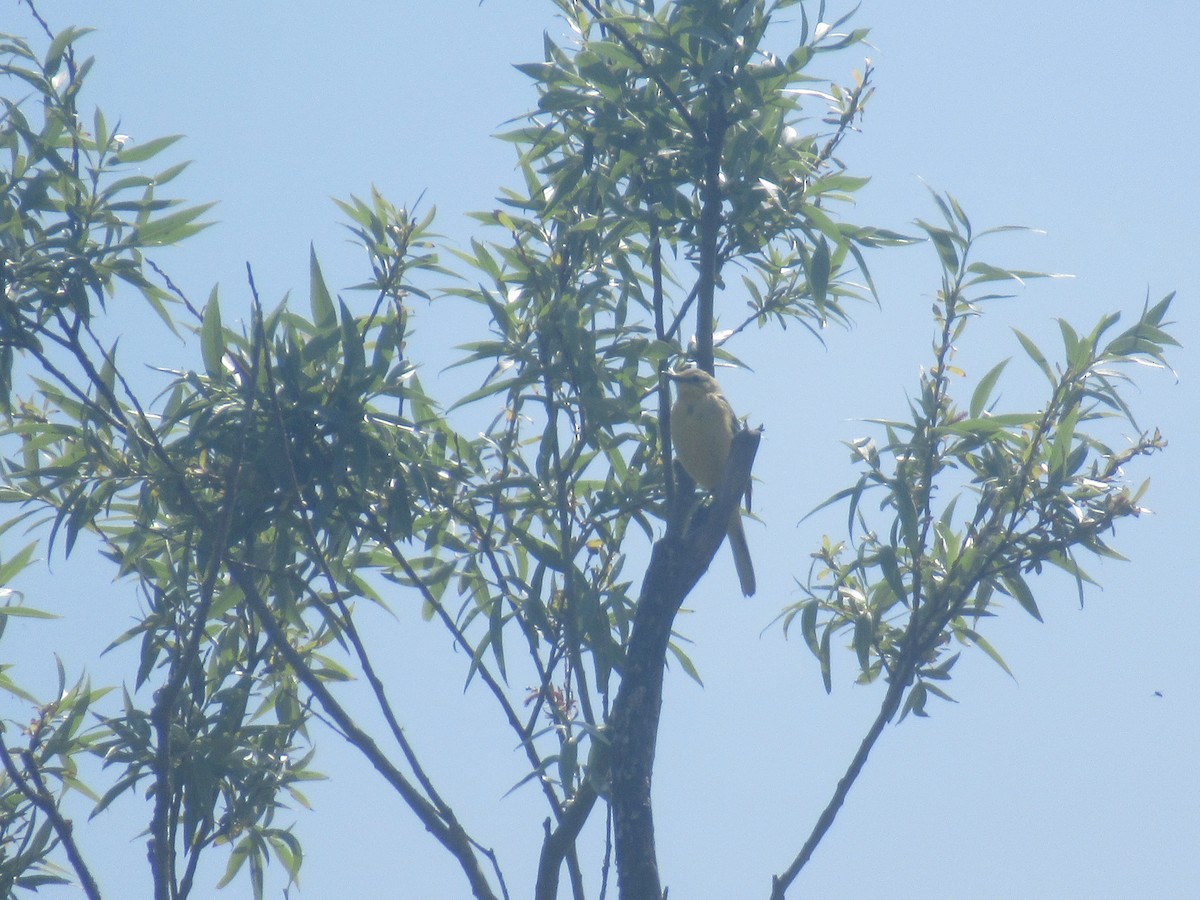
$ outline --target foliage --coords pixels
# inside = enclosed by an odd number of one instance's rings
[[[849,325],[854,302],[875,295],[864,252],[911,239],[839,217],[865,179],[848,174],[837,157],[872,93],[869,65],[848,88],[818,80],[814,63],[865,38],[793,1],[554,0],[574,39],[520,69],[533,80],[539,105],[509,133],[523,181],[478,219],[483,233],[446,268],[431,219],[372,194],[338,203],[369,264],[364,310],[332,293],[312,252],[307,316],[284,303],[266,311],[248,272],[253,301],[244,327],[227,327],[216,291],[197,307],[159,269],[150,255],[200,230],[205,209],[159,195],[184,166],[140,174],[174,139],[131,145],[97,112],[85,127],[77,105],[91,62],[75,62],[76,28],[51,36],[42,56],[17,37],[0,42],[4,78],[33,93],[4,103],[0,205],[0,500],[41,539],[70,553],[84,533],[140,592],[142,611],[112,645],[136,648],[138,664],[120,691],[92,690],[84,679],[38,711],[20,751],[2,747],[7,778],[0,786],[0,878],[11,891],[69,877],[58,848],[89,895],[99,895],[61,809],[68,790],[90,798],[99,817],[121,796],[144,794],[155,900],[190,896],[201,858],[224,853],[226,885],[245,871],[257,898],[270,858],[297,880],[304,850],[284,818],[316,774],[311,729],[317,721],[359,751],[460,867],[474,897],[509,896],[498,860],[462,823],[415,752],[359,631],[359,606],[416,602],[466,657],[465,681],[483,684],[528,763],[522,784],[542,792],[548,815],[534,895],[555,898],[564,864],[574,897],[585,893],[577,838],[599,803],[611,807],[622,897],[661,897],[646,815],[658,702],[667,655],[698,677],[672,632],[678,606],[707,566],[741,491],[717,490],[707,513],[671,464],[666,370],[688,359],[710,370],[747,327]],[[968,261],[977,236],[956,203],[940,200],[946,227],[922,225],[944,266],[936,357],[907,422],[886,422],[887,445],[855,444],[866,474],[834,499],[850,500],[850,522],[866,528],[861,499],[880,491],[894,526],[823,549],[807,601],[792,609],[829,680],[832,635],[849,631],[866,680],[887,676],[886,722],[904,697],[917,715],[954,663],[943,647],[950,636],[991,649],[977,629],[1001,593],[1037,613],[1026,576],[1048,562],[1087,580],[1074,550],[1111,553],[1103,537],[1117,519],[1136,513],[1138,495],[1123,492],[1120,466],[1161,444],[1156,434],[1113,452],[1090,429],[1102,414],[1128,415],[1112,367],[1129,360],[1163,361],[1165,301],[1147,310],[1136,327],[1103,344],[1111,319],[1084,337],[1064,325],[1066,361],[1054,370],[1027,338],[1020,339],[1052,384],[1047,407],[1032,414],[996,414],[990,396],[1003,366],[986,376],[963,411],[950,400],[952,346],[984,301],[975,286],[1027,276]],[[195,340],[202,369],[170,368],[154,400],[92,328],[115,296],[140,295],[170,328]],[[467,302],[487,311],[491,333],[464,345],[461,364],[482,371],[480,387],[442,407],[418,379],[409,309],[423,297],[439,312]],[[345,706],[349,680],[360,678],[387,730],[381,742]],[[786,8],[800,17],[800,45],[778,54],[770,50],[773,18]],[[940,478],[969,472],[973,511],[937,503]],[[626,569],[627,551],[660,534],[639,593]],[[495,413],[480,436],[456,431],[454,409],[468,405]],[[76,757],[102,760],[104,787],[93,794],[77,776]],[[33,544],[0,567],[4,585],[31,561]],[[730,454],[744,477],[752,463],[753,447]],[[0,687],[31,701],[1,670]],[[14,604],[3,615],[37,614]]]
[[[993,231],[973,234],[970,222],[953,198],[937,198],[945,225],[921,224],[938,253],[944,274],[934,313],[939,332],[932,362],[910,404],[911,421],[877,421],[887,436],[883,447],[866,437],[848,445],[863,472],[856,483],[823,503],[846,502],[852,546],[828,541],[817,553],[806,599],[787,612],[785,625],[799,617],[804,638],[821,663],[827,690],[830,686],[831,636],[848,632],[866,683],[884,674],[890,682],[913,683],[902,711],[924,716],[927,696],[949,697],[934,682],[945,681],[959,654],[950,652],[951,644],[976,644],[1008,671],[1006,664],[978,630],[999,598],[1009,597],[1040,622],[1041,616],[1028,579],[1048,565],[1067,571],[1076,582],[1082,604],[1084,583],[1094,583],[1078,562],[1079,551],[1120,558],[1105,540],[1120,519],[1137,515],[1146,484],[1129,486],[1124,466],[1166,446],[1159,432],[1141,432],[1119,389],[1131,364],[1165,368],[1165,349],[1176,344],[1163,323],[1173,295],[1145,308],[1136,323],[1114,335],[1118,314],[1107,315],[1086,335],[1059,319],[1064,360],[1053,367],[1035,343],[1017,330],[1017,342],[1048,382],[1046,404],[1033,411],[1000,412],[995,393],[1009,360],[998,361],[978,382],[965,406],[956,402],[950,391],[962,373],[951,360],[970,323],[1004,295],[986,293],[995,283],[1043,277],[1040,273],[1008,270],[971,259],[976,243]],[[1098,425],[1112,419],[1138,433],[1127,447],[1110,447]],[[863,511],[863,500],[881,493],[877,507],[891,518],[884,527],[874,527]],[[958,475],[967,480],[960,491],[953,481]]]
[[[8,897],[20,890],[36,890],[41,886],[70,883],[70,875],[51,856],[61,847],[79,875],[87,896],[94,896],[95,886],[77,864],[81,857],[59,810],[68,792],[78,792],[94,801],[98,799],[80,779],[78,757],[97,751],[95,732],[84,727],[91,705],[108,691],[91,689],[83,678],[68,689],[65,670],[59,663],[57,699],[38,706],[29,722],[24,726],[25,746],[12,750],[0,734],[0,854],[0,888]],[[0,632],[11,615],[37,614],[26,607],[9,605],[0,610]],[[28,697],[5,678],[5,689]]]
[[[1051,565],[1073,577],[1082,604],[1084,583],[1094,583],[1077,559],[1081,551],[1121,559],[1106,541],[1118,521],[1144,512],[1138,504],[1149,482],[1133,487],[1126,480],[1125,465],[1166,447],[1160,432],[1141,432],[1119,390],[1131,365],[1165,367],[1165,350],[1176,343],[1164,322],[1173,294],[1146,308],[1132,326],[1113,335],[1119,315],[1107,315],[1086,335],[1060,319],[1064,361],[1053,366],[1033,340],[1016,330],[1016,341],[1048,382],[1045,404],[1035,411],[1000,412],[995,390],[1010,360],[999,361],[979,380],[965,406],[955,401],[951,390],[963,375],[952,360],[969,324],[1004,295],[990,292],[995,284],[1044,277],[1042,273],[1006,269],[972,259],[977,241],[1005,228],[977,233],[955,199],[934,196],[945,224],[918,222],[938,254],[943,279],[933,310],[938,332],[931,363],[910,406],[911,420],[877,420],[887,439],[881,447],[870,436],[848,443],[861,474],[855,484],[835,494],[821,505],[847,504],[848,541],[825,540],[813,557],[804,599],[781,614],[785,631],[798,620],[805,642],[819,661],[827,692],[832,688],[833,637],[847,635],[865,684],[884,677],[888,685],[876,719],[804,846],[774,885],[772,898],[781,898],[827,831],[884,726],[897,715],[925,716],[929,697],[952,699],[944,687],[961,653],[956,647],[977,645],[1008,673],[1003,657],[981,633],[1007,597],[1041,622],[1030,578]],[[1133,428],[1137,436],[1124,447],[1109,446],[1107,431],[1123,434],[1120,424]],[[871,497],[886,520],[878,526],[863,507]]]

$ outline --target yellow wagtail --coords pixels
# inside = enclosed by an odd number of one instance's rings
[[[722,477],[734,433],[739,425],[732,409],[714,378],[700,368],[689,368],[667,374],[675,382],[677,397],[670,414],[672,441],[676,457],[690,476],[703,488],[711,492],[716,489]],[[735,508],[728,523],[727,533],[742,591],[746,597],[755,594],[756,581],[739,509]]]

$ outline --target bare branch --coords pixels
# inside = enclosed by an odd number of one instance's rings
[[[682,603],[708,567],[726,534],[728,521],[741,500],[761,438],[761,428],[735,433],[721,483],[710,506],[694,515],[686,530],[669,529],[666,536],[654,545],[636,611],[620,685],[611,716],[611,797],[621,900],[662,900],[656,857],[651,799],[651,784],[661,708],[664,666],[674,619]]]

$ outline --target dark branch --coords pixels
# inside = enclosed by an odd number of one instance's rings
[[[726,534],[729,518],[737,507],[750,474],[761,437],[761,429],[744,430],[735,435],[722,481],[709,508],[693,516],[685,529],[669,528],[666,536],[655,543],[637,607],[619,689],[614,704],[610,727],[612,763],[611,790],[620,900],[661,900],[662,894],[656,860],[651,799],[651,784],[661,706],[664,668],[673,621],[684,599],[707,569]]]
[[[495,896],[476,858],[470,838],[456,819],[447,815],[449,810],[440,810],[422,795],[394,765],[367,733],[363,731],[291,643],[245,566],[229,560],[230,569],[235,581],[241,589],[250,608],[259,619],[273,645],[327,714],[351,743],[401,796],[418,817],[426,829],[456,858],[471,884],[473,895],[481,900],[495,900]]]
[[[818,819],[808,838],[794,860],[782,874],[772,879],[771,900],[783,900],[786,891],[806,864],[821,841],[832,825],[851,788],[864,767],[870,753],[887,723],[891,721],[898,709],[907,687],[907,681],[901,677],[892,681],[878,714],[843,776],[839,781],[832,797]]]
[[[72,823],[63,817],[39,772],[36,761],[28,750],[21,751],[20,755],[27,774],[18,770],[4,741],[0,729],[0,753],[5,771],[23,796],[46,816],[62,845],[86,895],[91,900],[100,900],[101,895],[97,885],[74,839]]]
[[[577,794],[567,805],[558,826],[551,830],[548,825],[540,859],[535,894],[536,900],[555,900],[558,896],[559,877],[562,863],[575,846],[575,841],[591,813],[597,799],[597,793],[589,781],[585,781]]]

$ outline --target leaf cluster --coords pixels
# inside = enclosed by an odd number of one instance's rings
[[[64,833],[60,808],[71,793],[93,800],[98,799],[80,778],[78,758],[97,751],[97,734],[86,725],[92,705],[107,693],[107,689],[93,689],[84,678],[68,687],[65,668],[59,660],[56,699],[36,707],[31,718],[21,725],[22,746],[11,748],[5,735],[11,723],[0,725],[0,849],[0,890],[10,897],[18,890],[35,891],[44,886],[70,884],[70,874],[51,857],[67,843],[69,854],[74,850],[69,833]],[[12,615],[38,615],[37,611],[25,606],[9,604],[0,609],[0,635]],[[25,695],[3,675],[4,689]]]
[[[931,362],[909,407],[909,420],[877,420],[886,438],[881,445],[868,436],[847,445],[862,472],[855,484],[824,502],[847,504],[850,542],[826,540],[814,556],[804,600],[785,613],[785,628],[797,619],[806,642],[819,659],[827,691],[831,685],[831,638],[847,633],[865,683],[884,675],[890,682],[910,686],[902,712],[924,715],[927,696],[949,697],[941,686],[959,657],[953,646],[976,644],[1008,671],[999,653],[981,633],[984,621],[996,615],[1000,600],[1010,599],[1040,621],[1042,616],[1029,579],[1048,566],[1064,570],[1075,581],[1082,604],[1084,584],[1093,582],[1078,560],[1081,553],[1120,558],[1107,541],[1119,520],[1142,513],[1139,503],[1147,485],[1128,483],[1125,466],[1166,446],[1159,432],[1140,431],[1121,393],[1130,365],[1165,367],[1165,350],[1175,344],[1164,321],[1173,296],[1146,307],[1133,325],[1117,331],[1119,315],[1106,315],[1085,335],[1061,319],[1062,361],[1053,365],[1030,337],[1015,331],[1017,344],[1045,378],[1047,398],[1039,409],[1003,411],[997,391],[1009,360],[998,362],[979,379],[965,403],[953,397],[965,374],[953,364],[955,352],[970,323],[1003,295],[990,292],[994,284],[1042,277],[1040,273],[1006,269],[973,259],[977,241],[1002,228],[976,233],[954,198],[935,196],[944,223],[918,222],[937,252],[943,279],[933,311],[938,331]],[[865,509],[872,496],[885,519],[879,524]]]
[[[46,349],[39,329],[53,319],[87,323],[120,283],[131,285],[170,326],[172,295],[145,277],[140,263],[144,249],[178,242],[205,227],[200,218],[210,205],[182,207],[180,201],[161,197],[158,191],[177,177],[188,164],[173,164],[150,176],[142,168],[178,139],[168,136],[137,145],[96,110],[86,126],[78,108],[79,95],[92,64],[91,58],[76,65],[73,46],[89,29],[70,28],[55,36],[42,57],[24,40],[0,34],[0,78],[8,85],[22,85],[28,92],[20,99],[0,98],[0,342],[0,402],[6,409],[11,397],[14,354],[22,349],[39,353]]]

